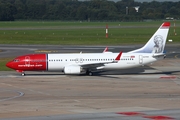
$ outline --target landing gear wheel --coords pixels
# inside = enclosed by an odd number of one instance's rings
[[[88,75],[91,76],[94,74],[91,72],[90,71]]]
[[[92,76],[93,74],[91,71],[87,70],[86,73],[86,75]]]
[[[22,76],[25,76],[25,73],[21,73]]]

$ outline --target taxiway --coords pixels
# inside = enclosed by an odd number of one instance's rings
[[[178,48],[174,47],[168,47],[169,52],[168,53],[167,59],[145,66],[137,68],[124,70],[108,71],[100,73],[97,73],[93,76],[84,76],[86,75],[74,76],[64,75],[63,73],[55,72],[57,73],[43,72],[27,72],[27,76],[22,76],[14,71],[8,71],[10,72],[2,71],[0,73],[0,120],[73,120],[120,120],[118,119],[125,120],[129,119],[134,120],[145,120],[180,119],[180,78],[180,60],[178,57]],[[13,55],[17,55],[24,53],[39,51],[43,49],[43,48],[36,46],[24,47],[23,51],[21,47],[8,49],[9,45],[5,47],[0,49],[4,51],[0,53],[3,57],[7,57],[6,53],[11,53],[11,50],[14,51]],[[84,47],[74,48],[78,52],[82,50],[86,52],[93,51],[99,51],[98,47]],[[46,50],[69,51],[74,51],[70,45],[70,49],[64,48],[65,49],[47,47]],[[110,51],[115,51],[120,48],[111,46]],[[124,51],[132,48],[124,47]],[[99,46],[103,51],[104,47]],[[15,51],[21,51],[20,53]]]

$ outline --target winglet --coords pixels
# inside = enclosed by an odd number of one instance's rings
[[[106,47],[103,52],[103,53],[108,51],[108,47]]]
[[[118,55],[115,60],[118,61],[120,60],[122,54],[122,50]]]

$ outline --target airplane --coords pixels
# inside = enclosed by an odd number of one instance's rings
[[[18,73],[19,71],[23,77],[25,75],[25,71],[55,71],[64,72],[64,74],[77,75],[81,74],[92,75],[94,71],[103,70],[110,70],[123,69],[132,68],[145,65],[165,58],[164,48],[166,43],[168,33],[170,25],[170,22],[164,22],[153,35],[144,46],[138,49],[128,52],[125,53],[121,51],[122,52],[117,53],[107,52],[108,48],[104,48],[106,49],[101,53],[73,53],[69,54],[65,53],[64,54],[56,53],[44,54],[46,53],[40,54],[30,54],[16,57],[16,58],[6,64],[6,66],[17,71]]]

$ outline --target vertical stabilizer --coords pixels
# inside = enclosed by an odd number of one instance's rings
[[[170,25],[170,22],[164,22],[155,33],[150,39],[142,48],[128,52],[129,53],[163,53],[166,42],[169,29]]]

